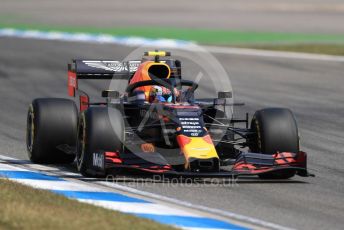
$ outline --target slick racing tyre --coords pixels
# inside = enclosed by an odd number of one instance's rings
[[[279,108],[268,108],[257,111],[254,116],[251,123],[251,130],[256,134],[251,143],[250,150],[254,152],[273,155],[278,152],[288,152],[299,153],[299,140],[298,129],[296,121],[293,114],[289,109]],[[294,176],[296,172],[293,170],[279,173],[277,172],[273,173],[269,173],[260,175],[260,178],[267,179],[287,179]]]
[[[103,152],[108,151],[114,152],[123,150],[124,134],[124,121],[121,113],[118,109],[103,107],[92,107],[81,114],[79,121],[77,144],[77,166],[79,171],[83,176],[94,177],[100,177],[105,176],[105,169],[100,167],[100,165],[94,165],[94,154],[100,154],[101,160],[105,162]]]
[[[26,143],[29,159],[35,163],[47,164],[62,163],[70,163],[74,161],[75,157],[75,149],[76,143],[78,114],[76,106],[74,102],[68,99],[50,98],[43,98],[39,99],[35,99],[29,107],[27,118]]]

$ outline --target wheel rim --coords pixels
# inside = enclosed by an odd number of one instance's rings
[[[34,122],[34,114],[32,105],[30,105],[27,118],[27,128],[26,139],[27,147],[29,154],[30,158],[32,154],[32,152],[34,141],[34,129],[35,131]]]
[[[82,116],[80,121],[79,124],[78,136],[77,149],[76,160],[77,158],[77,165],[79,172],[81,168],[83,163],[85,150],[86,140],[86,129],[84,116]]]

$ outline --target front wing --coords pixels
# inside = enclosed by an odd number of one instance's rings
[[[307,154],[301,151],[297,153],[283,152],[270,155],[258,153],[241,153],[235,161],[230,170],[224,170],[207,172],[185,171],[177,171],[173,169],[159,153],[149,153],[153,160],[151,161],[146,157],[144,158],[138,157],[142,154],[148,154],[146,153],[139,153],[135,154],[131,153],[121,154],[117,152],[101,152],[103,161],[101,167],[98,166],[101,164],[94,165],[93,171],[94,170],[100,173],[111,173],[111,171],[117,171],[120,169],[124,169],[152,174],[162,174],[166,176],[177,177],[209,178],[232,177],[247,176],[251,176],[265,174],[273,172],[279,172],[296,171],[296,174],[303,177],[314,176],[307,171]]]

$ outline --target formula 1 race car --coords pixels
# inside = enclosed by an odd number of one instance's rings
[[[27,147],[30,160],[35,163],[47,164],[52,163],[71,163],[75,161],[79,171],[83,176],[99,177],[131,171],[138,171],[174,176],[197,177],[221,177],[257,175],[261,178],[287,179],[295,175],[304,176],[310,175],[307,171],[307,154],[299,150],[299,138],[297,125],[291,110],[283,108],[269,108],[256,111],[249,125],[248,115],[243,119],[236,119],[228,115],[228,109],[236,105],[230,102],[232,92],[218,92],[218,97],[211,99],[196,99],[194,93],[198,87],[197,83],[182,78],[180,61],[172,58],[169,52],[152,51],[145,52],[141,60],[121,61],[99,60],[74,60],[68,66],[68,93],[73,97],[79,94],[79,112],[74,101],[60,98],[36,98],[29,107],[27,119]],[[100,102],[91,102],[88,95],[77,87],[80,79],[126,79],[128,84],[124,91],[104,90],[101,94],[104,100]]]

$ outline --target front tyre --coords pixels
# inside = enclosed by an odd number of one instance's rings
[[[298,129],[296,121],[293,114],[289,109],[281,108],[268,108],[257,111],[254,116],[251,123],[251,129],[255,134],[254,138],[250,141],[251,143],[250,148],[252,152],[259,152],[264,154],[268,154],[272,155],[278,152],[288,152],[299,153],[299,140]],[[296,172],[293,169],[292,171],[282,172],[275,172],[259,175],[260,178],[267,179],[286,179],[290,178],[294,176]]]
[[[78,170],[83,176],[94,177],[100,177],[105,176],[105,169],[101,170],[94,169],[100,165],[94,165],[93,155],[101,156],[101,153],[107,151],[114,152],[123,151],[124,133],[124,122],[123,117],[119,110],[113,108],[101,107],[91,107],[81,114],[79,121],[77,144],[77,166]]]

